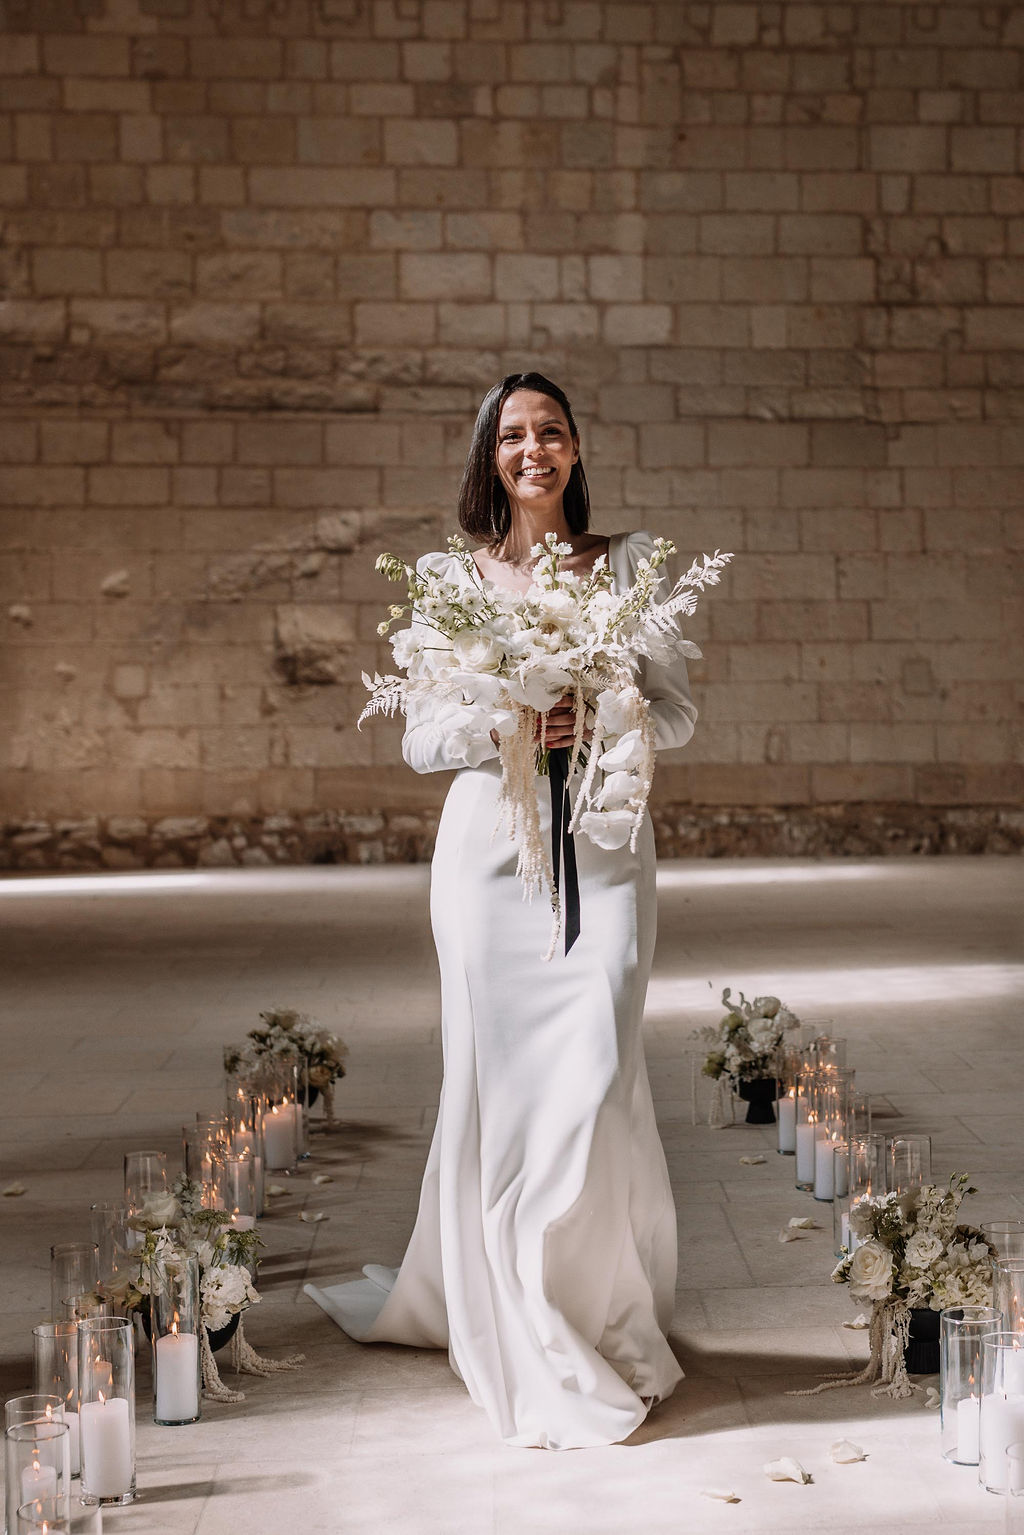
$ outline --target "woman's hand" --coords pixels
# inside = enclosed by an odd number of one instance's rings
[[[545,715],[544,744],[549,749],[572,748],[575,736],[575,711],[571,695],[564,695]],[[539,718],[534,739],[539,743],[541,739],[541,723]],[[592,729],[585,728],[583,734],[584,741],[589,742],[592,737]]]

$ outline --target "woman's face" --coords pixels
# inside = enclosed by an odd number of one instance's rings
[[[573,437],[562,407],[551,397],[534,391],[518,390],[505,399],[499,418],[496,451],[496,468],[513,508],[517,506],[540,513],[560,511],[563,493],[568,483],[573,465],[579,458],[578,440]]]

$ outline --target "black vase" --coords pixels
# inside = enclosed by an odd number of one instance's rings
[[[937,1374],[940,1369],[940,1313],[929,1308],[910,1308],[909,1340],[905,1352],[905,1363],[908,1374],[917,1375]]]
[[[773,1078],[738,1079],[737,1088],[739,1096],[748,1103],[746,1122],[750,1124],[771,1124],[777,1122],[773,1106],[778,1094],[777,1080]]]

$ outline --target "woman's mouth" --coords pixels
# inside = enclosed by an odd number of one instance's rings
[[[519,477],[534,480],[540,480],[555,473],[554,467],[550,466],[526,466],[519,471]]]

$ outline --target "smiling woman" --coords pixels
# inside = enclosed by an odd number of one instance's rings
[[[503,794],[502,768],[488,710],[444,711],[424,696],[409,703],[403,754],[417,772],[457,768],[438,831],[431,877],[431,917],[441,971],[444,1086],[416,1224],[400,1271],[368,1266],[365,1280],[307,1291],[352,1337],[447,1348],[453,1366],[506,1443],[558,1449],[607,1444],[626,1438],[682,1375],[665,1336],[672,1314],[676,1258],[675,1214],[639,1035],[656,927],[654,842],[649,814],[638,817],[634,838],[604,843],[571,836],[565,802],[582,792],[568,765],[576,712],[565,697],[544,715],[545,760],[535,755],[532,710],[524,728],[524,780],[539,842],[565,855],[566,950],[547,966],[551,917],[545,902],[523,903],[515,842],[493,835]],[[612,599],[629,591],[657,553],[650,533],[592,534],[578,429],[563,391],[537,373],[506,377],[487,394],[477,419],[459,500],[461,526],[480,544],[472,560],[450,552],[423,555],[416,568],[424,580],[417,618],[432,638],[428,574],[455,583],[463,612],[482,590],[529,589],[546,536],[566,550],[561,568],[582,577],[607,558]],[[635,676],[652,747],[681,746],[691,735],[695,714],[677,649],[646,653]],[[575,608],[558,590],[537,587],[536,643],[543,648],[548,627],[555,652]],[[639,734],[620,763],[604,752],[605,794],[631,784]],[[489,633],[470,625],[451,641],[487,667]],[[612,797],[602,809],[630,818]],[[570,932],[570,894],[579,898]]]

